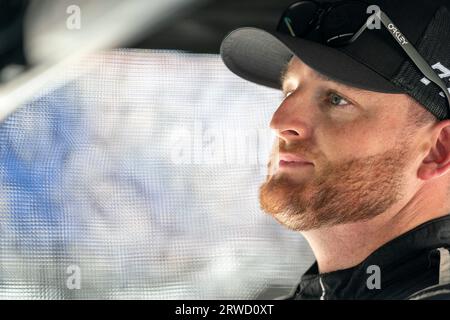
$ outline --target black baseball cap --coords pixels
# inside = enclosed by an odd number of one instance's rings
[[[250,27],[245,27],[233,31],[223,41],[221,47],[221,56],[225,64],[232,72],[245,79],[258,84],[277,89],[281,88],[281,76],[287,64],[294,55],[316,71],[338,82],[358,88],[378,92],[408,94],[441,120],[450,118],[449,105],[440,88],[429,81],[405,53],[386,28],[367,30],[352,43],[341,45],[330,45],[325,41],[320,41],[314,29],[300,37],[291,35],[279,29],[267,30]],[[339,6],[339,10],[332,11],[326,25],[327,29],[354,28],[359,25],[363,25],[370,16],[370,12],[356,8],[353,3],[358,2],[365,9],[374,4],[387,14],[425,60],[443,80],[446,86],[450,88],[450,0],[382,0],[364,1],[352,0],[350,1],[303,1],[322,5],[353,4]]]

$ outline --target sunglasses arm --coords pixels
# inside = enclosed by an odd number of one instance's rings
[[[450,108],[450,95],[449,90],[443,81],[429,65],[415,48],[406,37],[400,31],[394,24],[390,19],[384,12],[380,11],[381,15],[381,20],[384,26],[388,29],[395,40],[400,44],[402,48],[405,52],[427,78],[441,88],[444,94],[447,99],[448,105]],[[448,116],[450,116],[450,109],[448,108],[449,113]]]
[[[361,35],[375,19],[380,19],[383,24],[391,35],[402,48],[408,56],[425,76],[427,78],[435,84],[441,88],[444,94],[447,99],[448,105],[448,116],[450,116],[450,95],[449,90],[446,86],[442,80],[423,58],[420,54],[410,42],[400,31],[395,25],[392,21],[382,10],[372,15],[368,19],[355,35],[350,39],[349,43],[353,42],[361,36]]]

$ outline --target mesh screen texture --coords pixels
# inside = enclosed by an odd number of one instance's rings
[[[310,249],[300,234],[287,230],[259,209],[258,188],[265,177],[267,160],[274,138],[268,127],[271,115],[281,101],[281,94],[277,91],[252,84],[240,79],[227,70],[218,56],[191,54],[179,52],[121,49],[93,55],[64,71],[56,86],[50,87],[7,119],[0,128],[0,299],[270,299],[289,293],[313,259]]]

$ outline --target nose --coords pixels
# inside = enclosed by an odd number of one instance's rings
[[[306,110],[306,106],[302,104],[301,100],[297,99],[288,99],[292,97],[287,97],[282,103],[273,115],[270,123],[270,127],[280,139],[282,139],[287,143],[308,139],[311,134],[311,127],[309,117],[305,114]]]

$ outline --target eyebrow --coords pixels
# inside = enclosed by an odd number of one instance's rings
[[[280,81],[281,87],[282,91],[284,87],[284,82],[286,81],[288,74],[288,70],[291,60],[289,60],[284,66],[282,69],[279,81]]]

